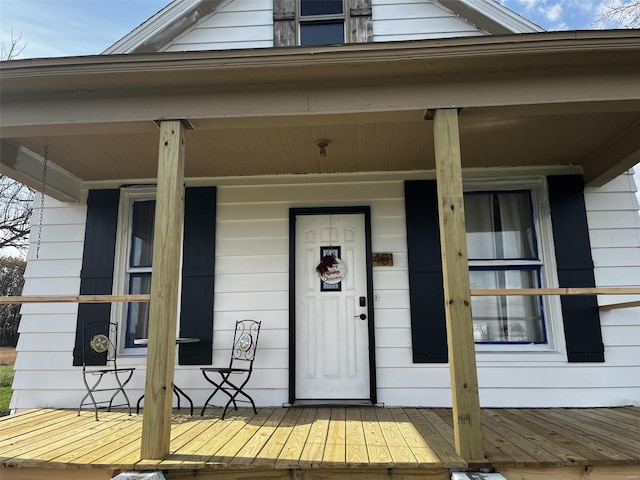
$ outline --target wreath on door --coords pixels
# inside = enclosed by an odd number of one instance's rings
[[[334,255],[327,255],[322,258],[320,264],[316,267],[316,271],[321,280],[325,283],[330,285],[337,284],[344,279],[346,272],[345,266],[341,259],[338,258]]]
[[[320,264],[316,267],[316,271],[319,277],[321,278],[326,275],[330,268],[334,266],[337,262],[336,261],[336,257],[333,255],[325,255],[321,260]]]

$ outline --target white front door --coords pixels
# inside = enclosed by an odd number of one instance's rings
[[[364,214],[350,214],[316,215],[296,215],[295,276],[296,280],[295,387],[296,400],[347,399],[370,400],[369,353],[367,306],[367,270]],[[334,275],[325,276],[327,282],[321,279],[316,270],[322,259],[333,254],[337,259],[332,268]]]

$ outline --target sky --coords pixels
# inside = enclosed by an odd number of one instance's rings
[[[14,39],[21,35],[20,46],[25,47],[18,58],[53,57],[98,54],[167,5],[171,0],[0,0],[0,25],[1,41],[6,49],[11,45],[12,31]],[[598,21],[604,0],[498,0],[504,5],[547,30],[578,30],[602,27]]]

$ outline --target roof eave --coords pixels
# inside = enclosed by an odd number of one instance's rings
[[[0,79],[3,85],[2,96],[24,93],[41,93],[92,88],[92,84],[119,89],[135,86],[128,83],[135,76],[139,81],[148,80],[158,87],[166,86],[171,87],[170,78],[157,74],[202,72],[216,84],[227,82],[235,85],[241,72],[275,70],[282,76],[278,81],[296,81],[296,77],[304,76],[305,81],[341,80],[338,75],[348,75],[351,80],[365,79],[369,76],[379,74],[382,67],[391,76],[390,63],[405,64],[411,62],[422,70],[451,64],[452,73],[465,73],[473,70],[473,59],[477,68],[489,68],[485,61],[492,58],[496,68],[507,68],[510,61],[517,56],[552,58],[554,54],[565,54],[618,51],[640,51],[640,30],[610,30],[606,31],[573,31],[462,38],[332,46],[238,50],[106,55],[16,60],[0,62]],[[260,77],[246,80],[254,82],[260,81]],[[452,70],[463,65],[467,70]],[[54,91],[50,79],[56,79]],[[189,82],[190,78],[185,77],[181,81]],[[65,82],[58,81],[65,76]]]
[[[175,0],[101,53],[102,55],[117,54],[126,54],[138,52],[154,52],[161,51],[162,47],[203,19],[230,1],[231,0]]]
[[[452,4],[448,7],[454,10],[462,8],[461,13],[482,28],[492,33],[498,34],[503,33],[498,28],[503,28],[513,33],[528,33],[545,32],[543,28],[523,17],[499,3],[493,0],[455,0],[446,3]],[[481,23],[496,24],[498,29],[492,28],[479,24]]]

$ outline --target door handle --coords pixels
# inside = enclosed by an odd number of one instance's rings
[[[354,318],[360,318],[362,320],[366,320],[367,316],[367,315],[363,313],[359,315],[355,315]]]

